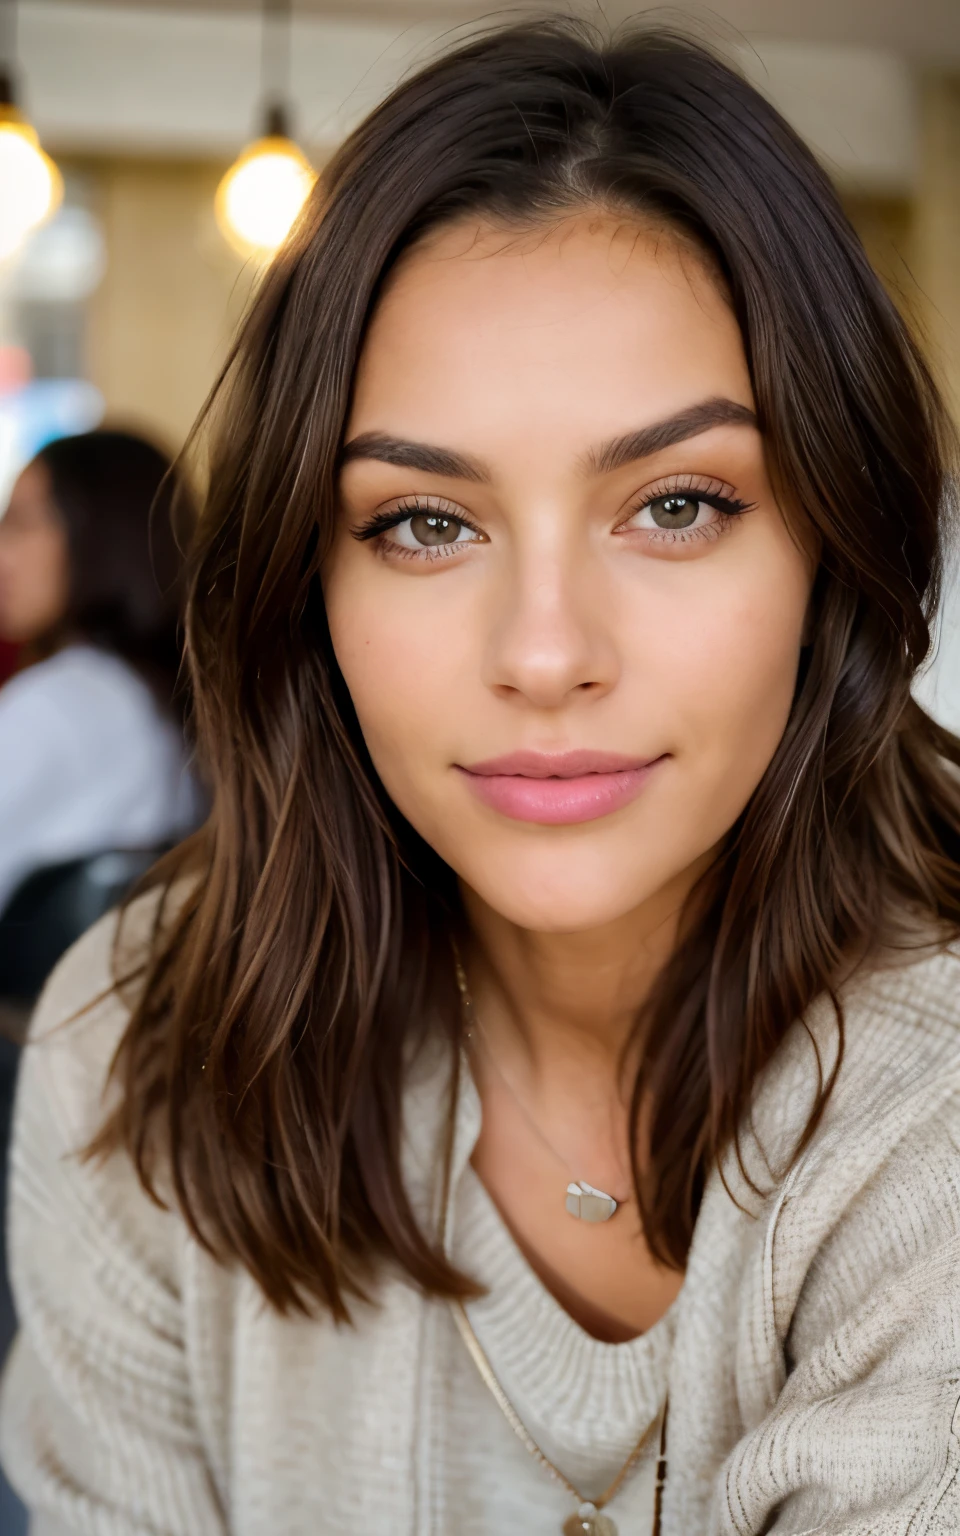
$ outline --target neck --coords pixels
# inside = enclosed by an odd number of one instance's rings
[[[532,1079],[550,1078],[556,1068],[616,1075],[628,1050],[637,1013],[674,948],[683,904],[700,872],[699,868],[685,873],[635,909],[598,928],[570,933],[530,931],[507,921],[470,889],[462,890],[471,936],[465,959],[471,991],[484,1034],[493,1049],[509,1057]]]

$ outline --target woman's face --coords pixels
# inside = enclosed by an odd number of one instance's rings
[[[609,923],[694,876],[746,805],[777,748],[791,708],[813,568],[788,529],[769,484],[740,332],[724,297],[697,258],[668,235],[586,216],[525,237],[474,225],[449,228],[410,255],[395,273],[373,319],[359,368],[342,469],[342,526],[323,575],[332,641],[374,765],[399,810],[483,902],[525,929],[573,932]]]
[[[48,471],[36,460],[23,471],[14,485],[6,512],[0,519],[0,636],[15,643],[30,643],[50,633],[65,616],[68,598],[68,557],[66,533],[52,497]]]

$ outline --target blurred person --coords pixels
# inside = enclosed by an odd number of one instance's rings
[[[19,658],[19,647],[0,638],[0,686],[16,672]]]
[[[22,1329],[2,1389],[3,1460],[46,1536],[298,1536],[302,1533],[755,1536],[960,1530],[960,945],[960,743],[910,697],[929,647],[955,443],[934,384],[814,158],[765,99],[710,53],[656,31],[596,32],[559,20],[483,35],[408,80],[350,137],[260,288],[215,402],[209,491],[191,557],[185,631],[201,748],[214,788],[209,823],[156,874],[155,887],[76,946],[47,986],[23,1066],[14,1156],[12,1242]]]
[[[170,460],[148,441],[127,432],[100,430],[51,442],[19,474],[0,524],[0,637],[21,647],[19,671],[0,689],[0,909],[23,878],[39,867],[111,849],[160,845],[178,839],[194,824],[197,796],[186,762],[182,728],[174,702],[178,669],[179,557],[170,520]]]

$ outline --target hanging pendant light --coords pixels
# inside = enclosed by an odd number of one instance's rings
[[[17,109],[14,85],[14,63],[15,0],[0,0],[0,19],[4,24],[0,45],[0,261],[13,255],[31,231],[50,217],[62,201],[63,185],[58,168],[41,147],[35,130]]]
[[[283,242],[317,179],[309,161],[290,135],[289,113],[290,33],[290,0],[263,0],[261,82],[265,104],[263,108],[263,135],[248,146],[225,174],[216,192],[215,211],[220,229],[233,248],[242,256],[268,259]]]

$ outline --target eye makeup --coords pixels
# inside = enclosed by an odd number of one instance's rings
[[[475,541],[485,541],[486,536],[468,520],[462,508],[440,497],[415,495],[401,499],[391,507],[376,512],[362,524],[353,531],[353,537],[359,541],[367,541],[385,533],[417,516],[448,521],[471,531],[475,536]]]
[[[756,507],[738,496],[732,487],[717,478],[692,475],[667,476],[635,493],[612,533],[619,536],[637,536],[646,546],[688,546],[705,538],[716,539],[739,517]],[[358,542],[378,541],[379,552],[387,558],[432,563],[455,556],[470,545],[489,542],[485,533],[468,518],[462,507],[440,496],[413,494],[377,511],[351,532]],[[388,538],[393,529],[403,530],[404,537]]]
[[[644,489],[632,498],[628,515],[613,530],[617,535],[643,534],[645,543],[657,545],[687,545],[704,538],[715,539],[728,529],[736,518],[754,509],[756,505],[739,498],[731,486],[710,477],[681,475],[667,477]]]

